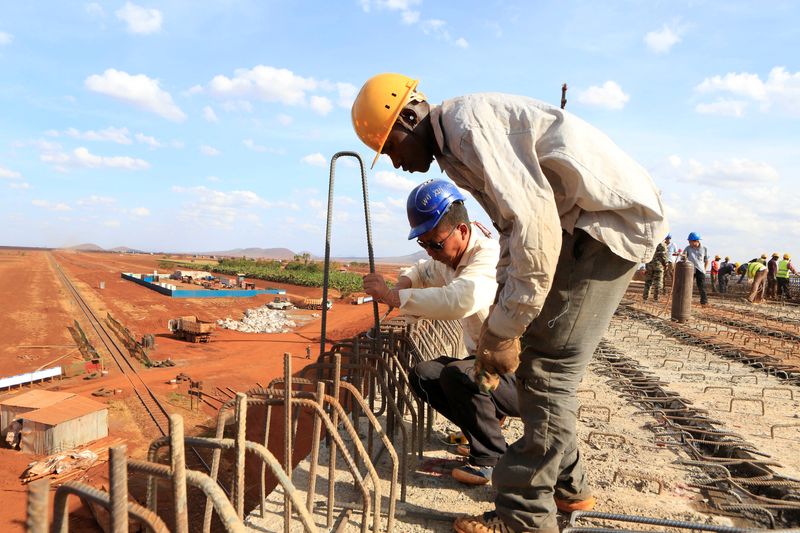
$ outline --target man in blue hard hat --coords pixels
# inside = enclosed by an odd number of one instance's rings
[[[352,105],[352,123],[359,138],[379,154],[387,154],[395,167],[412,172],[426,172],[434,161],[458,186],[470,192],[485,210],[500,233],[501,254],[497,267],[498,293],[488,318],[484,321],[476,355],[480,386],[494,387],[497,375],[516,370],[524,435],[511,445],[494,469],[495,510],[481,515],[459,517],[452,526],[459,533],[558,532],[557,511],[589,510],[594,506],[576,436],[577,390],[591,358],[639,263],[649,261],[668,227],[659,191],[648,173],[601,132],[570,113],[532,98],[498,93],[473,94],[446,100],[438,106],[428,102],[414,78],[385,72],[367,80]]]
[[[469,446],[459,446],[456,452],[469,457],[467,464],[453,469],[452,474],[455,479],[468,485],[482,485],[490,481],[493,468],[507,449],[499,421],[506,416],[519,417],[515,375],[509,372],[500,376],[499,387],[489,393],[481,391],[475,381],[475,354],[480,332],[496,293],[495,269],[499,255],[499,246],[479,224],[470,222],[464,203],[465,197],[454,184],[444,180],[428,180],[412,190],[407,200],[407,213],[411,229],[408,239],[415,239],[430,257],[403,271],[394,287],[390,290],[381,274],[370,274],[364,277],[364,290],[376,299],[399,309],[402,314],[431,319],[460,320],[464,334],[464,344],[468,357],[464,359],[444,356],[417,364],[409,373],[409,381],[417,396],[459,427]]]
[[[690,262],[694,268],[694,278],[700,294],[700,301],[701,305],[707,305],[708,301],[707,293],[705,287],[705,273],[708,268],[709,262],[707,248],[701,244],[701,236],[695,232],[691,232],[687,238],[689,245],[684,249],[684,254],[688,262]]]

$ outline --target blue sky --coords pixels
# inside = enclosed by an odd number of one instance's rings
[[[204,251],[254,246],[323,252],[329,160],[336,151],[357,150],[369,162],[373,156],[352,131],[348,108],[361,83],[376,73],[394,70],[420,79],[420,89],[434,102],[471,92],[494,91],[522,94],[558,104],[561,82],[570,84],[567,109],[600,128],[650,171],[663,193],[677,243],[682,246],[689,231],[700,231],[710,251],[745,260],[765,252],[800,252],[800,3],[719,1],[543,2],[493,0],[450,2],[423,0],[138,2],[4,2],[0,14],[0,245],[67,246],[90,241],[106,248],[122,245],[149,250]],[[376,256],[414,253],[416,245],[406,241],[405,196],[417,182],[440,175],[435,164],[427,175],[405,174],[383,160],[368,174]],[[334,255],[366,255],[359,173],[352,161],[339,160],[332,245]],[[487,220],[473,200],[468,206],[478,219]]]

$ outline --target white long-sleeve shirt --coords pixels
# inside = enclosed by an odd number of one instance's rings
[[[400,313],[423,318],[445,320],[460,320],[464,333],[464,343],[468,353],[474,354],[482,325],[489,313],[489,309],[495,298],[497,288],[496,279],[496,266],[499,256],[499,244],[494,240],[483,235],[480,229],[472,225],[470,237],[467,247],[456,269],[450,266],[432,259],[421,260],[415,265],[400,273],[411,280],[411,288],[399,290]]]
[[[648,173],[600,131],[567,112],[530,98],[493,93],[470,95],[449,100],[431,108],[431,121],[442,156],[437,156],[438,164],[456,184],[472,193],[491,218],[500,233],[501,252],[496,279],[503,287],[489,322],[489,329],[498,336],[508,338],[519,336],[540,312],[551,286],[560,251],[562,229],[570,233],[577,227],[606,245],[618,256],[636,263],[649,261],[668,229],[660,194]]]

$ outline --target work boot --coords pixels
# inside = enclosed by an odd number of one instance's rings
[[[512,529],[504,524],[495,511],[490,511],[480,515],[470,516],[463,516],[456,519],[453,525],[454,530],[458,533],[513,533]],[[559,529],[555,526],[550,528],[542,528],[534,530],[537,533],[559,533]],[[532,533],[527,531],[520,531],[519,533]]]
[[[454,521],[453,528],[458,533],[513,533],[513,531],[505,525],[497,515],[495,511],[490,511],[480,515],[459,517]]]
[[[558,510],[564,513],[571,513],[574,511],[590,511],[595,508],[596,500],[594,496],[590,496],[588,499],[573,501],[563,500],[556,497],[555,500],[556,506]]]
[[[491,466],[482,466],[467,464],[462,466],[454,468],[452,471],[453,478],[462,483],[469,485],[484,485],[490,482],[493,469]]]
[[[450,432],[447,437],[445,443],[449,445],[468,445],[468,441],[461,431],[456,432]]]

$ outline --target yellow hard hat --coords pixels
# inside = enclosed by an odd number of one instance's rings
[[[767,257],[766,253],[763,254],[759,257],[762,259],[766,259]]]
[[[791,258],[790,254],[788,253],[784,253],[783,258],[785,260],[790,260]]]
[[[737,261],[734,265],[736,269],[738,269],[740,265],[739,261],[738,263]]]
[[[730,261],[730,257],[729,256],[725,256],[725,261]]]
[[[775,258],[779,257],[779,254],[776,252],[775,251],[772,255],[773,258]]]
[[[719,255],[715,255],[715,260],[719,260],[721,257]]]
[[[391,130],[404,106],[410,101],[412,93],[417,89],[418,81],[403,75],[394,73],[383,73],[370,78],[362,87],[353,104],[351,112],[352,121],[356,134],[366,145],[377,152],[372,164],[373,168],[378,159]]]

